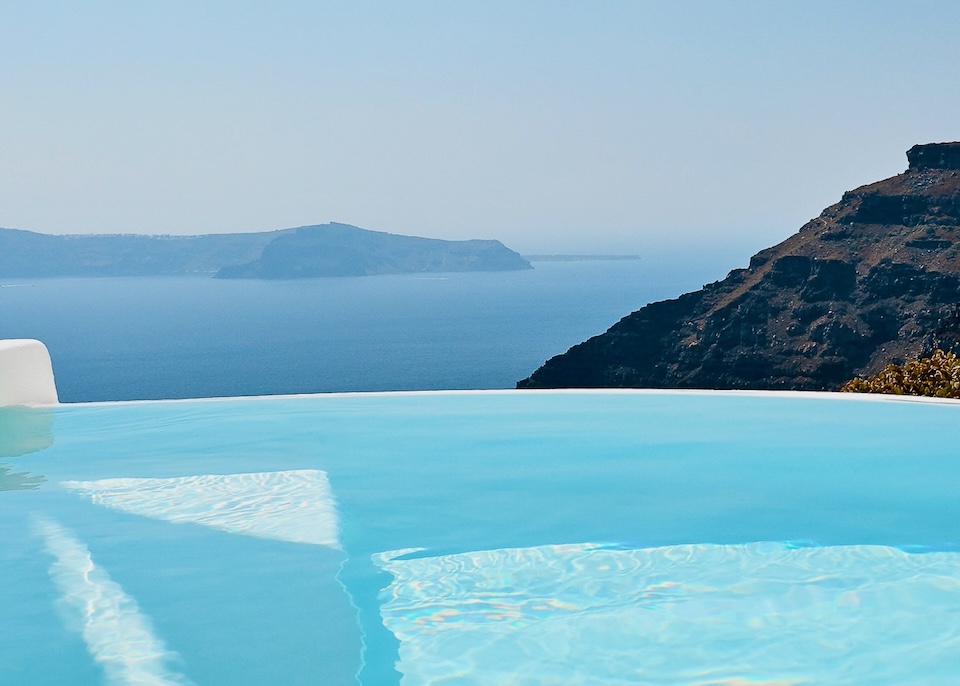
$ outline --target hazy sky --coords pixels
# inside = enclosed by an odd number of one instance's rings
[[[915,1],[695,2],[480,0],[307,2],[179,1],[5,2],[0,5],[0,226],[54,233],[120,232],[185,233],[267,230],[336,220],[378,230],[446,238],[498,238],[522,252],[647,252],[667,242],[673,249],[696,246],[747,254],[789,235],[848,189],[898,173],[906,167],[905,150],[914,143],[960,139],[960,3]]]

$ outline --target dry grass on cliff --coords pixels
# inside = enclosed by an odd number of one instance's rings
[[[932,356],[900,365],[890,365],[879,373],[866,379],[856,378],[846,383],[840,390],[846,392],[876,393],[951,398],[960,398],[960,360],[955,354],[936,349]]]

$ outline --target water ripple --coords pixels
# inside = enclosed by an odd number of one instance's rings
[[[682,545],[640,550],[618,550],[590,544],[479,551],[453,555],[400,559],[410,550],[382,553],[373,560],[395,578],[381,595],[384,625],[399,639],[403,684],[660,684],[710,685],[761,684],[931,684],[960,683],[960,553],[911,554],[884,546],[795,547],[781,542],[740,545]]]
[[[339,548],[339,528],[335,501],[325,472],[318,470],[291,470],[284,471],[219,475],[206,475],[166,478],[117,478],[92,481],[66,481],[63,486],[87,496],[95,504],[129,513],[177,523],[194,523],[241,535]]]
[[[92,657],[104,670],[108,683],[117,686],[182,686],[190,683],[184,676],[173,671],[167,664],[177,658],[153,632],[149,618],[141,613],[135,600],[124,592],[105,570],[95,564],[86,546],[53,520],[37,517],[35,524],[36,531],[44,538],[47,550],[55,558],[49,569],[51,578],[62,593],[62,604],[68,624],[75,627],[82,636]]]

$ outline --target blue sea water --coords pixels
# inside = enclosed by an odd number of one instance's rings
[[[201,277],[0,280],[0,338],[36,338],[45,342],[51,352],[60,396],[63,402],[355,391],[511,388],[549,358],[602,331],[641,305],[699,288],[705,280],[701,272],[645,260],[536,263],[534,270],[316,279],[289,281],[217,280]]]

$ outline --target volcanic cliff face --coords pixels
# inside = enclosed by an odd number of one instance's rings
[[[553,358],[517,386],[521,388],[574,387],[638,387],[830,390],[856,375],[873,374],[885,366],[930,354],[936,347],[960,352],[960,142],[913,146],[907,153],[910,168],[903,174],[852,190],[790,238],[753,256],[747,269],[735,269],[725,279],[673,300],[653,303],[629,315],[605,332]]]

